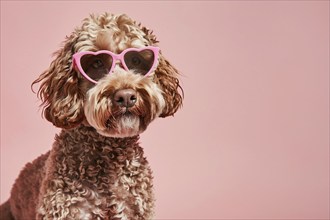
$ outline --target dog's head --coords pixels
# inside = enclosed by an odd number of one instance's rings
[[[114,15],[106,13],[99,16],[92,15],[84,20],[81,27],[77,28],[64,42],[63,47],[54,54],[55,58],[48,69],[39,76],[32,84],[41,83],[38,94],[42,101],[44,117],[58,127],[67,129],[75,127],[83,123],[92,126],[102,135],[114,137],[125,137],[137,135],[145,130],[151,121],[158,117],[166,117],[174,114],[182,103],[182,90],[178,78],[178,72],[164,57],[157,46],[156,37],[146,28],[138,24],[126,15]]]

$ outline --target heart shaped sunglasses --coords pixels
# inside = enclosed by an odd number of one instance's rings
[[[94,83],[97,83],[97,81],[106,75],[111,73],[115,67],[119,60],[125,70],[132,70],[137,73],[146,76],[149,74],[157,67],[159,54],[159,47],[148,46],[141,48],[129,48],[123,51],[119,54],[116,54],[110,51],[106,50],[102,50],[95,52],[90,51],[86,51],[78,52],[73,55],[73,65],[78,68],[79,72],[88,80]]]

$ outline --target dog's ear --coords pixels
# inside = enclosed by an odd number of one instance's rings
[[[160,117],[165,117],[174,115],[174,114],[182,104],[183,96],[183,90],[180,85],[178,77],[179,75],[178,71],[175,67],[171,65],[169,61],[165,59],[165,58],[160,51],[159,58],[159,63],[157,68],[155,72],[156,76],[155,75],[155,80],[160,86],[163,92],[164,100],[165,98],[166,105],[163,111],[160,115]],[[149,45],[154,45],[159,42],[153,32],[147,28],[139,24],[139,26],[144,33],[145,34],[144,38],[151,44]]]
[[[170,62],[165,59],[161,53],[160,52],[159,62],[158,66],[155,72],[156,76],[155,75],[155,80],[160,86],[162,90],[166,105],[163,111],[160,115],[160,117],[165,117],[174,115],[174,114],[182,104],[183,96],[183,90],[181,86],[180,85],[179,80],[178,78],[179,74],[176,68],[170,64]]]
[[[83,108],[83,102],[84,96],[80,91],[78,85],[79,79],[77,73],[74,69],[72,63],[72,56],[74,52],[74,46],[77,40],[77,36],[74,32],[71,36],[67,37],[63,43],[63,47],[54,54],[55,58],[50,65],[51,66],[38,77],[32,84],[32,86],[35,84],[40,83],[40,87],[38,91],[38,97],[42,100],[43,112],[45,118],[56,126],[62,128],[71,128],[77,126],[84,119]]]

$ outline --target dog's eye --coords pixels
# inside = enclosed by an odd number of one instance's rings
[[[97,69],[104,66],[103,62],[101,61],[103,60],[97,59],[93,61],[92,66],[94,69]]]
[[[137,66],[141,64],[142,61],[141,60],[138,56],[134,56],[131,58],[131,61],[132,65],[133,65]]]
[[[131,70],[135,70],[135,72],[143,75],[149,72],[153,64],[154,60],[154,56],[152,51],[148,50],[143,50],[141,51],[131,51],[127,52],[124,56],[124,60],[127,67],[127,68]]]

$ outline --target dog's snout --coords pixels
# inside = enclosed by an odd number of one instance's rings
[[[115,94],[113,100],[115,104],[121,107],[125,107],[128,108],[134,106],[137,100],[137,95],[135,90],[131,89],[120,89],[122,90],[118,90]]]

